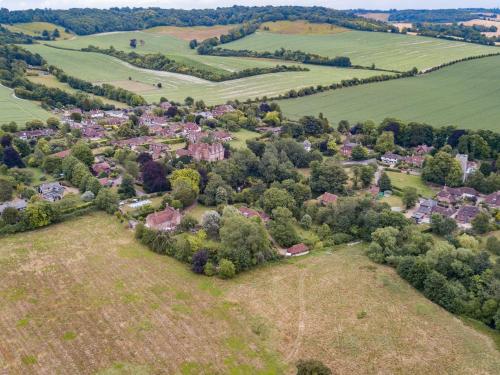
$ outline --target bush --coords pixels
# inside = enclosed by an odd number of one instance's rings
[[[203,249],[204,250],[200,250],[193,255],[192,262],[192,271],[198,274],[200,274],[204,273],[205,265],[207,264],[208,258],[208,253],[207,251]]]
[[[236,272],[234,264],[229,260],[225,259],[222,259],[219,263],[219,268],[218,273],[221,278],[225,279],[229,279],[234,277]]]
[[[216,267],[213,263],[209,262],[207,262],[204,267],[204,274],[207,276],[214,276],[216,273],[217,272]]]
[[[331,375],[332,371],[321,362],[317,360],[299,360],[296,365],[297,369],[297,375]]]
[[[496,255],[500,255],[500,241],[494,236],[492,236],[488,238],[486,244],[486,249],[492,253]]]

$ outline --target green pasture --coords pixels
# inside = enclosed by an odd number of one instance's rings
[[[352,31],[327,35],[279,34],[259,31],[252,35],[224,45],[224,47],[237,50],[244,49],[260,51],[272,51],[282,48],[294,50],[300,50],[325,56],[349,56],[353,64],[367,66],[374,64],[378,68],[402,71],[407,71],[415,67],[422,70],[448,62],[466,57],[490,53],[500,50],[495,47],[491,47],[468,43],[409,35],[356,31]]]
[[[337,122],[343,118],[352,122],[369,120],[380,121],[387,117],[395,117],[407,121],[425,122],[435,126],[455,125],[463,128],[499,130],[500,106],[500,55],[461,63],[421,76],[377,83],[333,91],[296,99],[282,100],[278,102],[287,117],[298,118],[307,114],[317,114],[321,112],[332,121]]]
[[[297,72],[287,72],[261,75],[223,82],[212,82],[186,75],[155,71],[136,68],[114,58],[101,54],[57,49],[42,45],[30,45],[25,47],[33,52],[40,53],[48,62],[61,68],[70,75],[97,83],[107,82],[130,90],[138,93],[150,101],[157,101],[163,96],[173,100],[182,100],[188,95],[196,99],[202,99],[208,104],[222,103],[232,99],[244,100],[257,97],[278,95],[292,89],[298,89],[304,87],[329,84],[353,77],[363,78],[371,76],[375,73],[369,70],[358,70],[316,66],[307,66],[311,71]],[[241,64],[250,64],[254,59],[241,59],[234,58],[234,61],[241,60]],[[219,56],[220,62],[227,63],[227,59]],[[162,88],[156,87],[157,83],[162,83]]]
[[[64,27],[52,23],[44,22],[31,22],[27,23],[18,23],[11,25],[2,25],[11,31],[18,32],[33,36],[41,36],[43,31],[46,30],[50,32],[55,31],[53,30],[58,29],[60,34],[60,39],[68,39],[74,36],[72,33],[66,32]]]
[[[13,90],[0,85],[0,124],[8,123],[14,120],[20,127],[24,126],[25,122],[35,119],[45,120],[52,115],[49,112],[44,110],[35,102],[18,98],[13,95]]]

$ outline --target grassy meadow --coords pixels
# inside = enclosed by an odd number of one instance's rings
[[[391,180],[392,186],[400,190],[403,190],[408,187],[412,187],[416,188],[419,195],[426,198],[432,198],[437,192],[423,182],[421,176],[389,171],[386,171],[387,174]]]
[[[28,35],[35,36],[41,36],[44,30],[51,32],[56,29],[59,29],[60,34],[59,40],[69,39],[73,37],[73,34],[65,31],[65,28],[52,23],[44,22],[31,22],[27,23],[18,23],[11,25],[2,25],[11,31],[16,32],[20,32]]]
[[[407,71],[415,67],[422,70],[448,62],[466,57],[490,53],[498,51],[495,47],[491,47],[468,43],[409,35],[356,31],[343,32],[327,35],[286,34],[263,31],[259,31],[252,35],[224,45],[224,48],[240,50],[245,49],[260,51],[272,51],[282,48],[294,50],[298,49],[307,52],[331,57],[340,56],[348,56],[354,65],[369,66],[373,64],[378,68],[402,71]]]
[[[455,125],[462,128],[499,130],[500,107],[498,101],[500,93],[500,56],[491,57],[459,63],[432,73],[416,77],[371,84],[328,92],[296,99],[283,100],[278,102],[286,116],[296,118],[310,114],[316,115],[321,112],[333,122],[345,119],[352,122],[370,119],[380,121],[387,117],[395,117],[407,121],[425,122],[435,126]]]
[[[20,127],[24,126],[25,122],[35,119],[45,120],[51,116],[50,112],[44,110],[35,102],[18,98],[13,95],[13,90],[4,86],[0,85],[0,124],[9,123],[7,122],[15,121]]]
[[[113,217],[98,212],[37,231],[0,238],[0,341],[6,344],[0,354],[0,367],[7,373],[158,374],[292,374],[295,361],[302,358],[318,358],[339,374],[372,374],[376,372],[410,374],[439,373],[468,374],[495,374],[500,365],[500,357],[491,338],[476,331],[426,299],[398,277],[392,269],[374,264],[364,256],[360,247],[344,247],[262,267],[229,281],[195,275],[182,264],[170,258],[152,253],[134,240],[133,234]]]
[[[329,84],[353,77],[363,78],[373,75],[373,71],[367,70],[356,70],[317,66],[307,66],[311,71],[274,73],[221,82],[212,82],[186,75],[148,70],[137,68],[127,64],[117,59],[102,54],[63,50],[40,45],[30,45],[25,47],[33,52],[40,53],[48,62],[61,68],[68,74],[97,83],[107,82],[141,94],[147,101],[157,101],[163,96],[169,99],[181,101],[188,96],[198,99],[202,99],[208,104],[219,104],[231,99],[244,100],[257,97],[277,95],[289,90],[321,84]],[[241,60],[242,64],[251,64],[255,63],[276,65],[276,62],[263,61],[252,59],[239,59],[226,60],[226,58],[215,57],[206,61],[215,61],[227,65],[234,61],[235,65]],[[162,82],[162,88],[155,87],[158,82]]]

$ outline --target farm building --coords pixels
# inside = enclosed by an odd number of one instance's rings
[[[287,249],[286,254],[286,256],[296,256],[305,255],[309,253],[309,249],[308,246],[302,243],[299,243]]]
[[[171,207],[167,206],[164,210],[150,214],[146,218],[146,223],[145,225],[147,228],[154,229],[161,231],[170,231],[175,230],[180,223],[182,218],[182,214],[177,210]]]

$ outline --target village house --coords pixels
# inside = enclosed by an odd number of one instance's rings
[[[233,112],[236,110],[230,105],[218,105],[220,106],[216,106],[211,112],[214,118],[215,117],[219,117],[227,113]]]
[[[23,140],[27,140],[36,139],[43,137],[53,136],[56,132],[52,129],[48,128],[46,129],[28,130],[15,133],[15,136]]]
[[[247,207],[239,207],[238,209],[241,214],[247,218],[259,217],[265,223],[267,223],[270,219],[270,218],[266,213],[258,211],[255,210]]]
[[[162,211],[149,214],[146,218],[146,222],[145,226],[148,228],[157,230],[162,231],[170,231],[175,230],[180,223],[182,218],[182,214],[177,210],[168,206]]]
[[[465,199],[476,200],[479,194],[476,190],[470,187],[452,188],[445,186],[436,196],[437,201],[443,204],[453,205]]]
[[[89,139],[93,140],[97,140],[103,138],[105,135],[105,130],[102,126],[98,125],[94,125],[96,126],[84,127],[82,130],[82,136]]]
[[[211,133],[212,135],[215,140],[223,143],[231,141],[233,138],[231,134],[227,132],[218,130],[219,131],[214,131]]]
[[[194,144],[189,144],[187,151],[182,149],[176,151],[177,157],[188,156],[192,157],[195,161],[205,161],[212,162],[224,159],[225,150],[221,143],[215,143],[211,144],[205,143],[198,143]]]
[[[65,150],[55,153],[50,156],[52,156],[63,159],[71,154],[71,150],[70,149],[66,149],[68,150]]]
[[[38,188],[38,190],[41,195],[42,199],[53,202],[62,199],[65,190],[63,186],[58,182],[55,182],[51,183],[47,183],[41,184]]]
[[[349,142],[345,142],[340,149],[341,154],[345,157],[350,158],[352,154],[353,148],[359,145],[358,143]]]
[[[291,247],[286,250],[286,256],[292,256],[290,257],[305,255],[309,253],[309,249],[306,244],[300,243]]]
[[[182,134],[186,137],[191,134],[201,132],[201,127],[195,123],[187,122],[189,123],[184,124],[183,127]]]
[[[149,153],[154,161],[162,158],[165,157],[170,150],[170,148],[167,144],[157,143],[153,143],[149,145]]]
[[[417,155],[425,155],[430,153],[435,148],[432,146],[428,146],[424,144],[423,144],[416,146],[414,150]]]
[[[485,203],[491,208],[500,208],[500,191],[498,191],[487,195],[484,199],[484,203]]]
[[[456,215],[455,219],[458,223],[463,225],[470,224],[473,219],[480,213],[480,209],[476,206],[465,205],[460,207]]]
[[[456,213],[456,209],[452,208],[444,207],[438,205],[438,206],[433,207],[432,210],[431,215],[435,213],[437,214],[441,214],[442,216],[450,218]]]
[[[337,195],[327,192],[324,193],[317,198],[320,203],[325,206],[330,205],[328,204],[333,204],[337,201],[338,197]]]
[[[434,200],[430,199],[424,199],[420,201],[420,203],[418,209],[413,213],[412,217],[416,222],[417,223],[425,223],[423,222],[429,223],[433,208],[437,206],[438,202]]]
[[[381,161],[386,164],[393,165],[395,165],[399,162],[404,160],[405,159],[401,156],[393,153],[387,153],[381,156]]]
[[[105,161],[103,162],[96,163],[92,165],[92,170],[96,176],[99,176],[103,174],[109,174],[111,171],[111,167],[108,162]]]
[[[403,161],[408,164],[414,167],[421,168],[422,168],[425,159],[423,156],[417,155],[413,155],[411,156],[407,156],[403,158]]]

